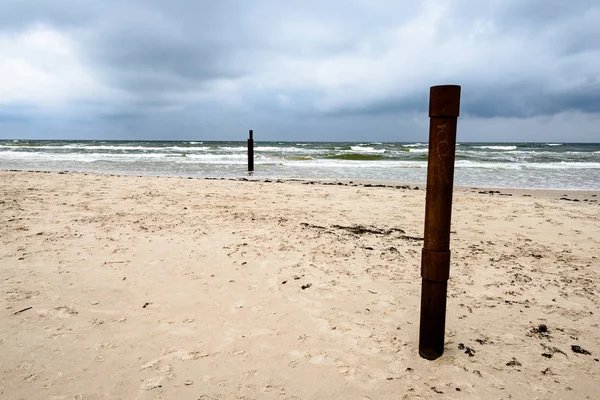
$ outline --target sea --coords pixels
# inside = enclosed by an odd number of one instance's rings
[[[72,171],[111,174],[224,178],[324,180],[356,180],[421,184],[426,183],[428,144],[419,142],[396,143],[380,142],[254,142],[255,165],[253,174],[247,171],[247,143],[238,141],[55,141],[40,140],[0,140],[0,170]],[[455,172],[454,183],[458,186],[505,188],[532,188],[578,190],[600,190],[600,143],[458,143],[456,149]]]

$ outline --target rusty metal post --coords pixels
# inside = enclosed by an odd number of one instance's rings
[[[253,134],[253,130],[249,130],[249,138],[247,142],[248,150],[248,171],[250,172],[254,171],[254,153]]]
[[[444,335],[446,314],[447,282],[449,277],[450,259],[449,241],[450,235],[452,201],[457,119],[459,115],[461,86],[447,85],[445,86],[434,86],[430,88],[430,98],[429,111],[430,123],[424,240],[421,265],[422,287],[419,344],[419,355],[425,359],[434,360],[441,356],[444,350]]]

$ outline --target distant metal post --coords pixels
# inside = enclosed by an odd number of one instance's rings
[[[429,110],[430,123],[424,240],[421,265],[422,287],[419,344],[419,355],[425,359],[434,360],[441,356],[444,350],[444,336],[446,313],[447,285],[450,266],[450,253],[449,248],[456,136],[457,118],[459,116],[461,87],[455,85],[431,86]]]
[[[248,171],[250,172],[254,171],[254,159],[253,138],[253,130],[249,130],[249,138],[247,143],[248,145]]]

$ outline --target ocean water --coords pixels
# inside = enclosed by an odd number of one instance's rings
[[[140,175],[233,178],[248,177],[246,142],[215,141],[56,141],[0,140],[0,169],[91,172]],[[369,180],[391,182],[426,183],[428,143],[397,143],[375,142],[350,143],[330,142],[267,142],[255,141],[255,171],[252,178],[287,178],[319,180]],[[546,143],[459,143],[456,148],[455,185],[464,186],[600,190],[600,144]]]

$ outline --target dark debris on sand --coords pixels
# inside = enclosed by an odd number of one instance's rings
[[[505,364],[508,366],[522,366],[522,365],[517,359],[513,357],[512,360]]]
[[[463,343],[459,343],[458,345],[458,349],[461,350],[465,350],[464,353],[469,355],[470,357],[474,357],[475,353],[476,353],[475,350],[469,347],[464,345]]]
[[[381,184],[359,183],[354,183],[352,180],[347,183],[341,182],[325,182],[309,181],[305,181],[300,184],[307,185],[311,185],[334,186],[348,186],[370,188],[385,188],[411,190],[410,186],[406,185],[389,185]],[[412,190],[419,190],[419,187],[414,187]],[[286,180],[289,181],[295,181],[297,180],[291,179]],[[263,182],[271,182],[266,180]],[[284,182],[279,180],[276,182]],[[241,180],[245,178],[239,179]]]
[[[411,241],[421,241],[425,238],[406,235],[404,230],[400,228],[392,228],[384,229],[371,226],[355,225],[350,226],[334,225],[330,227],[321,226],[302,222],[300,225],[305,228],[310,228],[324,231],[328,233],[333,233],[337,230],[345,231],[355,235],[364,235],[368,234],[379,235],[388,235],[396,233],[403,239]]]
[[[549,339],[551,338],[547,325],[543,324],[541,324],[536,327],[534,327],[530,330],[530,334],[527,336],[531,336],[536,335],[540,338],[544,338]]]
[[[571,348],[574,353],[582,354],[587,355],[591,355],[591,352],[588,351],[584,349],[578,345],[572,345]]]
[[[405,234],[405,231],[399,228],[381,229],[375,227],[371,227],[359,225],[350,226],[332,225],[332,228],[341,230],[345,230],[349,232],[357,235],[370,234],[389,235],[393,232],[397,232],[401,234]]]
[[[552,358],[553,355],[557,353],[559,353],[565,355],[566,358],[567,356],[567,354],[561,350],[555,347],[546,345],[547,344],[541,344],[545,351],[546,352],[541,355],[547,358]]]
[[[547,375],[554,375],[554,374],[550,368],[549,367],[544,370],[540,372],[542,372],[542,374]]]
[[[435,387],[431,387],[431,390],[435,392],[437,394],[443,394],[444,392],[440,390],[439,390]]]

